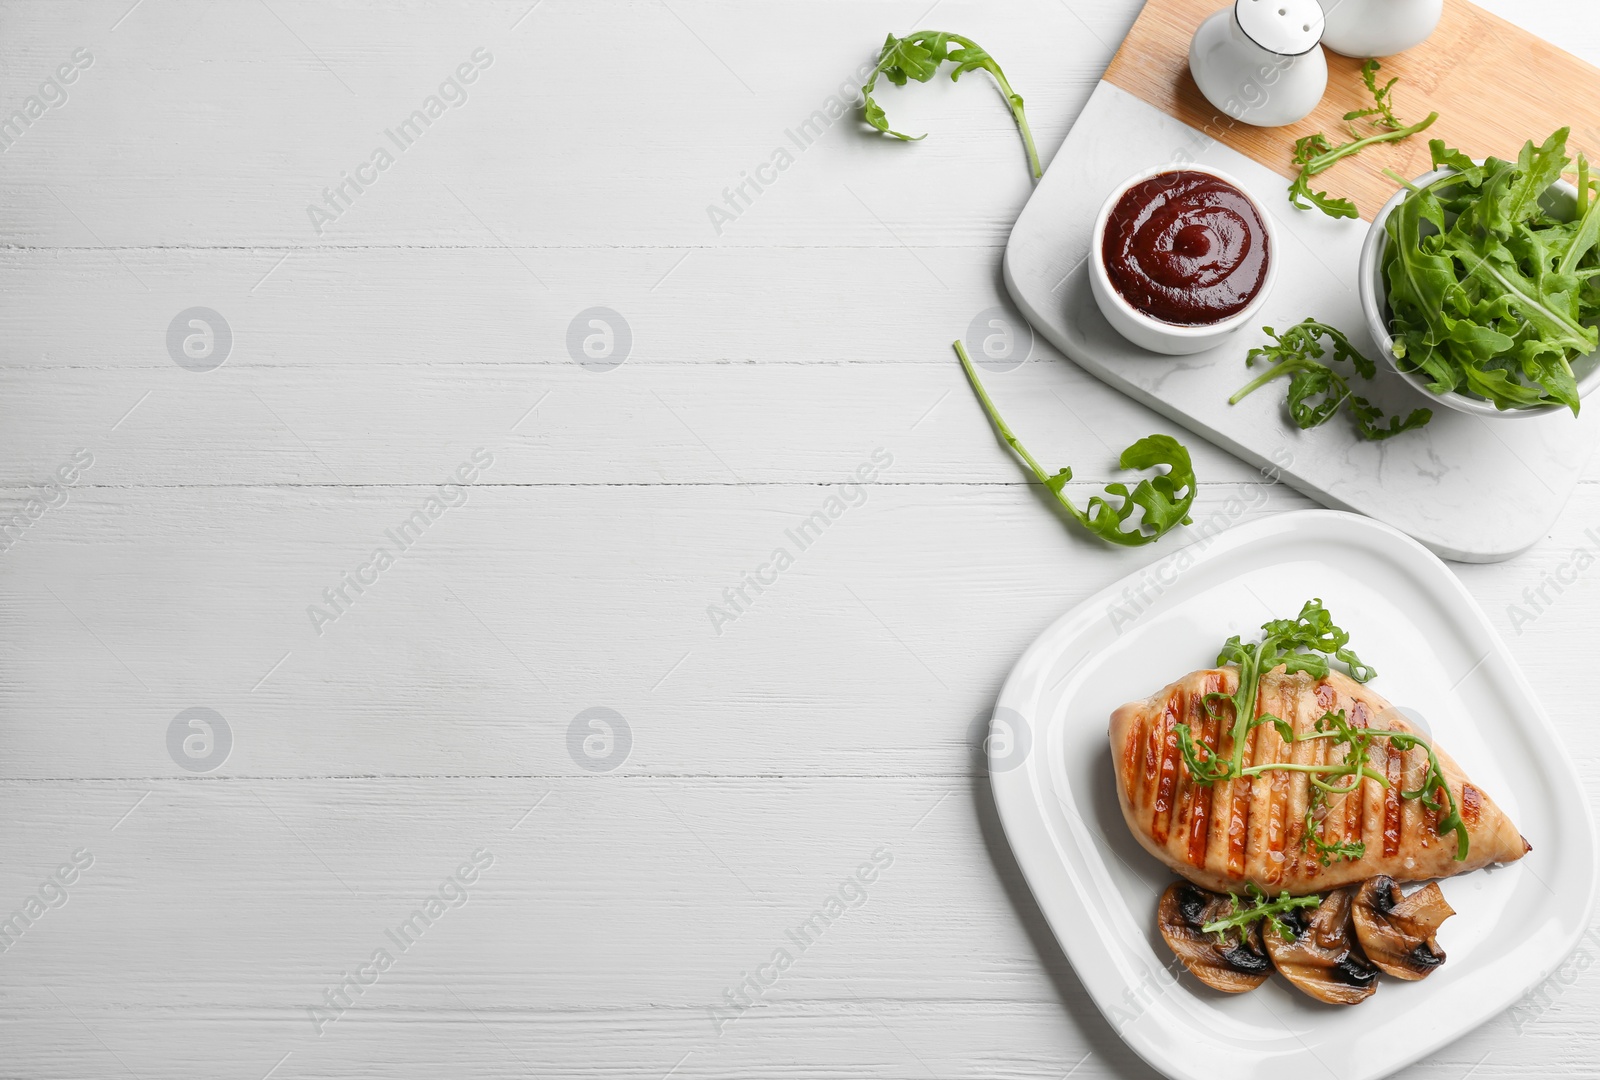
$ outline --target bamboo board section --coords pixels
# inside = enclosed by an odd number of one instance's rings
[[[1382,62],[1381,81],[1400,76],[1394,91],[1394,111],[1408,124],[1438,110],[1440,117],[1427,131],[1400,142],[1371,147],[1314,178],[1314,188],[1354,199],[1364,219],[1370,220],[1397,188],[1384,169],[1412,178],[1430,168],[1428,140],[1437,137],[1475,157],[1512,157],[1528,138],[1541,141],[1556,128],[1570,126],[1569,155],[1582,148],[1593,161],[1600,146],[1600,70],[1522,29],[1463,0],[1447,0],[1439,26],[1425,43]],[[1103,78],[1141,100],[1289,178],[1296,174],[1289,163],[1294,140],[1321,130],[1335,144],[1348,141],[1343,114],[1372,104],[1360,77],[1361,62],[1326,51],[1329,73],[1327,94],[1310,116],[1291,126],[1261,129],[1234,119],[1212,106],[1196,85],[1188,69],[1188,45],[1201,22],[1221,6],[1216,0],[1148,0]]]

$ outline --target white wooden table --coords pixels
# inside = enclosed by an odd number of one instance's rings
[[[32,911],[0,956],[0,1077],[75,1077],[1063,1077],[1148,1077],[1089,1002],[1018,876],[975,758],[973,733],[1018,651],[1057,614],[1160,552],[1109,550],[1065,525],[993,438],[948,349],[976,313],[1001,302],[999,254],[1031,187],[1010,118],[981,77],[891,94],[890,116],[925,143],[882,142],[843,120],[790,140],[891,30],[936,23],[982,41],[1021,90],[1047,161],[1130,22],[1137,3],[852,3],[200,0],[0,4],[0,114],[51,98],[0,154],[1,470],[11,541],[0,562],[0,914]],[[1592,786],[1600,782],[1592,688],[1600,578],[1572,550],[1600,551],[1600,470],[1544,543],[1514,562],[1458,570],[1508,636]],[[1410,1071],[1417,1078],[1597,1076],[1600,932],[1540,996]],[[1080,500],[1112,476],[1113,450],[1165,425],[1041,346],[990,388],[1041,459],[1076,466]],[[1200,513],[1243,498],[1247,519],[1308,504],[1202,444]],[[1600,62],[1600,21],[1585,2],[1496,3],[1495,9]],[[771,180],[718,229],[707,210],[749,175]],[[786,534],[832,497],[838,516],[804,551]],[[817,934],[793,933],[832,898],[838,917]],[[878,452],[874,481],[845,488]],[[840,884],[877,856],[865,887]],[[72,83],[39,89],[64,64]]]

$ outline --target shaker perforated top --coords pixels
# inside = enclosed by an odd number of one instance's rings
[[[1236,0],[1234,11],[1239,27],[1254,42],[1270,52],[1285,56],[1293,56],[1305,53],[1318,45],[1324,31],[1324,12],[1317,0]]]

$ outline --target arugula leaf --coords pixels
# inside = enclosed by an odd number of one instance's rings
[[[1385,130],[1363,137],[1351,126],[1352,141],[1334,147],[1322,132],[1303,137],[1295,141],[1291,163],[1300,170],[1288,188],[1289,202],[1297,209],[1318,209],[1330,217],[1356,219],[1359,215],[1356,205],[1349,199],[1333,197],[1326,192],[1312,190],[1309,181],[1341,160],[1376,144],[1402,140],[1430,127],[1438,118],[1438,112],[1432,112],[1421,122],[1406,127],[1396,116],[1392,107],[1392,90],[1399,78],[1391,78],[1380,88],[1376,82],[1376,74],[1381,66],[1375,59],[1368,59],[1362,66],[1362,79],[1374,100],[1374,106],[1345,113],[1343,119],[1348,122],[1375,117],[1373,124]]]
[[[1426,425],[1433,415],[1429,408],[1415,409],[1403,419],[1398,416],[1389,417],[1385,427],[1383,410],[1351,391],[1348,380],[1321,360],[1326,351],[1320,341],[1327,337],[1333,348],[1332,362],[1350,361],[1359,377],[1370,380],[1376,373],[1376,364],[1357,350],[1340,330],[1309,317],[1280,334],[1270,327],[1263,328],[1273,343],[1249,350],[1245,365],[1252,368],[1258,360],[1269,361],[1269,368],[1230,397],[1229,404],[1235,404],[1271,380],[1284,376],[1290,377],[1287,401],[1291,417],[1300,429],[1307,430],[1327,422],[1345,405],[1360,435],[1366,440],[1381,440]]]
[[[1139,546],[1154,542],[1179,524],[1190,524],[1189,513],[1198,488],[1187,448],[1169,436],[1156,434],[1142,438],[1122,451],[1119,464],[1122,469],[1147,469],[1166,464],[1167,472],[1143,479],[1130,491],[1124,483],[1107,484],[1106,494],[1121,501],[1114,503],[1102,495],[1091,496],[1086,510],[1079,509],[1065,494],[1064,488],[1073,476],[1069,467],[1050,475],[1024,448],[997,411],[980,380],[960,339],[953,346],[987,414],[1007,444],[1021,456],[1032,472],[1080,524],[1103,539],[1122,546]],[[1142,510],[1142,520],[1125,530],[1135,510]]]
[[[1508,224],[1525,221],[1539,213],[1538,198],[1550,185],[1560,178],[1563,170],[1570,161],[1565,154],[1565,144],[1571,129],[1564,127],[1551,134],[1542,146],[1536,147],[1531,140],[1527,141],[1519,152],[1517,167],[1499,210]]]
[[[1432,139],[1429,143],[1431,160],[1435,170],[1448,167],[1454,169],[1475,186],[1481,184],[1484,173],[1483,167],[1476,164],[1467,155],[1456,149],[1449,148],[1442,139]]]
[[[1266,894],[1253,883],[1247,883],[1249,895],[1244,902],[1235,894],[1228,893],[1233,905],[1233,913],[1211,921],[1201,927],[1201,932],[1222,934],[1231,929],[1241,929],[1256,921],[1266,919],[1271,930],[1276,931],[1285,942],[1294,942],[1295,934],[1282,919],[1282,915],[1293,910],[1318,907],[1322,901],[1319,895],[1292,897],[1286,891],[1280,892],[1278,900],[1269,901]]]
[[[965,72],[981,69],[990,72],[1007,101],[1024,141],[1033,178],[1040,178],[1042,170],[1032,135],[1025,116],[1023,98],[1014,91],[995,60],[972,40],[952,33],[932,31],[917,31],[901,39],[890,33],[886,38],[877,66],[862,89],[864,120],[878,131],[904,141],[918,141],[927,135],[910,136],[890,128],[885,112],[872,96],[880,73],[896,86],[903,86],[910,80],[926,83],[932,79],[941,63],[955,64],[950,74],[953,83]]]
[[[1402,370],[1426,376],[1434,393],[1475,393],[1504,410],[1563,404],[1576,416],[1580,405],[1571,362],[1600,346],[1600,332],[1592,325],[1600,313],[1600,298],[1592,284],[1600,274],[1600,204],[1586,159],[1578,159],[1579,194],[1572,221],[1557,220],[1539,200],[1571,161],[1565,154],[1568,129],[1562,128],[1538,145],[1529,139],[1513,161],[1490,157],[1480,166],[1438,139],[1429,144],[1433,163],[1454,172],[1421,188],[1408,183],[1409,193],[1387,219],[1383,265],[1394,353]]]

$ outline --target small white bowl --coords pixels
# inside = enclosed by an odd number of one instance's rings
[[[1393,337],[1389,331],[1390,315],[1382,264],[1388,241],[1385,225],[1387,218],[1410,192],[1403,188],[1384,204],[1369,227],[1361,252],[1358,270],[1358,288],[1360,301],[1371,335],[1390,366],[1427,397],[1453,410],[1486,417],[1519,419],[1571,412],[1565,405],[1550,404],[1524,409],[1499,409],[1490,401],[1474,394],[1455,392],[1437,394],[1428,389],[1430,381],[1426,375],[1401,370],[1392,349]],[[1551,215],[1571,217],[1576,213],[1576,188],[1564,179],[1559,180],[1539,198],[1541,203]],[[1580,399],[1588,396],[1600,383],[1600,351],[1579,357],[1571,362]],[[1454,169],[1432,170],[1412,182],[1419,188],[1454,173]]]
[[[1252,323],[1271,292],[1277,276],[1277,266],[1281,251],[1272,220],[1238,179],[1218,169],[1193,163],[1182,165],[1160,165],[1134,174],[1112,191],[1099,212],[1091,236],[1091,290],[1097,305],[1112,327],[1132,343],[1149,351],[1169,355],[1185,355],[1200,352],[1218,345],[1247,324]],[[1171,172],[1199,172],[1218,178],[1238,189],[1254,206],[1267,238],[1267,274],[1259,291],[1244,309],[1220,321],[1201,325],[1176,324],[1160,320],[1132,306],[1112,284],[1103,261],[1103,242],[1110,213],[1128,189],[1152,177]]]

